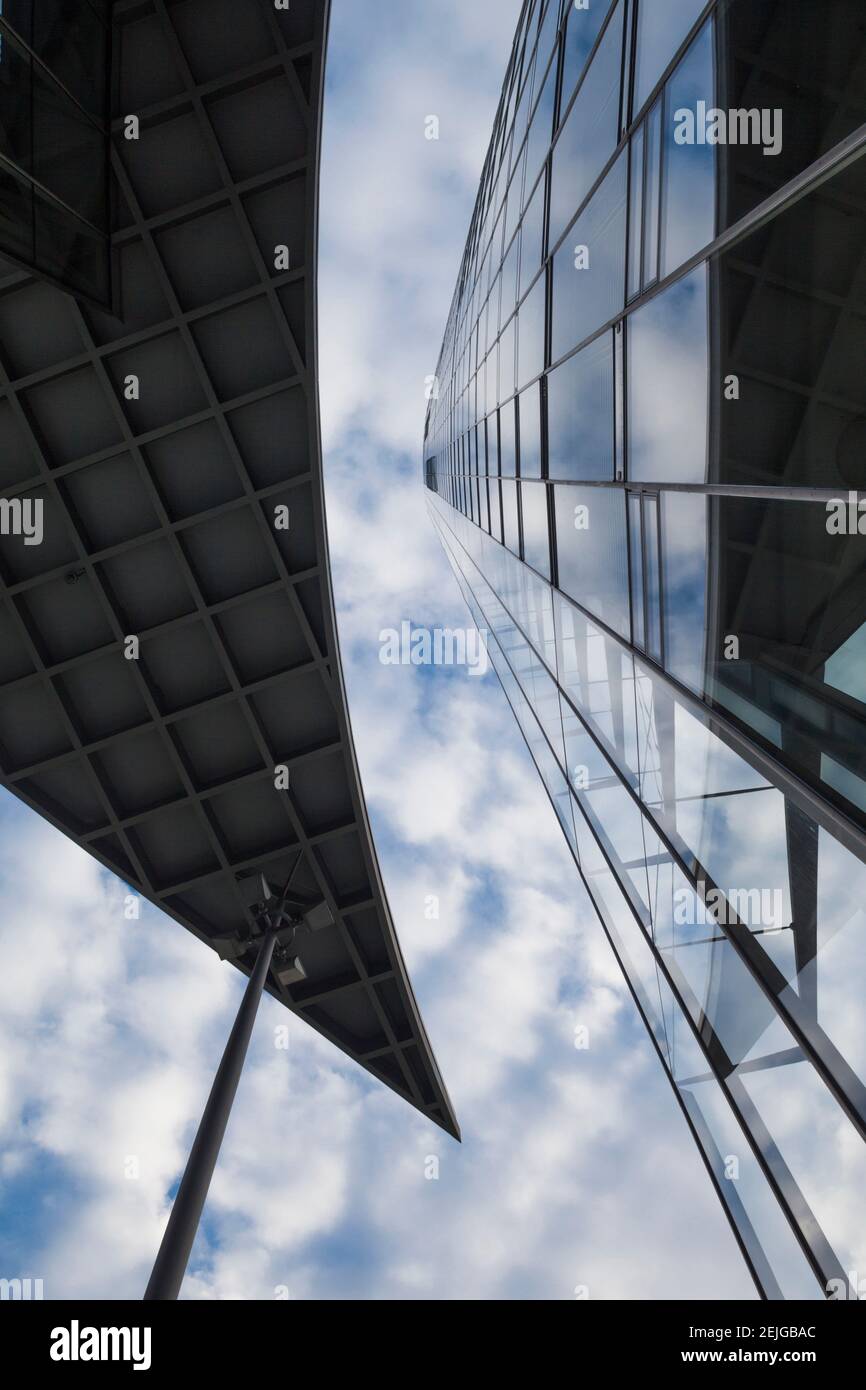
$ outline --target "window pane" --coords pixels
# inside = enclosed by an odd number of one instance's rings
[[[866,373],[866,280],[862,267],[866,230],[866,156],[713,262],[714,293],[718,298],[721,360],[712,372],[720,437],[719,456],[713,462],[712,480],[741,484],[781,484],[838,488],[840,497],[866,484]],[[738,377],[738,399],[726,399],[724,384],[730,374]]]
[[[729,109],[756,109],[769,114],[781,109],[783,121],[770,123],[760,142],[720,146],[717,153],[724,161],[722,226],[728,226],[857,128],[864,120],[862,75],[866,52],[863,0],[837,0],[819,5],[812,0],[786,0],[784,5],[755,4],[753,0],[734,0],[725,16],[718,48],[725,68],[719,73],[716,105]],[[760,57],[773,52],[776,61],[766,66]],[[764,138],[768,136],[773,153],[764,155]],[[840,101],[829,97],[829,92],[846,93]]]
[[[662,276],[670,275],[693,254],[712,241],[716,233],[716,158],[719,147],[695,141],[680,143],[678,138],[690,133],[677,113],[697,111],[699,100],[712,107],[714,90],[712,24],[708,23],[702,29],[666,86],[664,101],[664,146],[661,251]]]
[[[553,119],[556,89],[557,65],[555,59],[551,64],[543,87],[541,97],[532,120],[527,147],[526,172],[527,187],[531,187],[548,152],[551,142],[553,130]]]
[[[627,154],[623,152],[596,192],[591,202],[577,220],[554,258],[552,310],[552,361],[557,360],[621,310],[624,304]]]
[[[630,560],[633,642],[640,647],[644,647],[644,593],[643,570],[641,501],[640,494],[630,493],[628,498],[629,546]]]
[[[544,371],[545,362],[546,274],[542,273],[520,308],[518,318],[518,387],[522,387]]]
[[[643,533],[645,560],[646,600],[646,651],[656,660],[661,661],[662,649],[661,640],[660,580],[659,533],[659,516],[658,499],[653,496],[643,496]]]
[[[485,387],[483,408],[489,411],[496,406],[498,398],[498,344],[488,354],[484,368]]]
[[[525,161],[525,151],[522,151],[518,161],[518,167],[514,173],[508,189],[504,235],[506,247],[510,243],[519,221],[521,210],[523,187],[522,166]]]
[[[629,477],[633,480],[652,482],[706,482],[708,388],[707,323],[707,267],[701,266],[635,312],[628,321]]]
[[[628,572],[625,507],[625,494],[621,489],[585,488],[565,485],[555,487],[556,538],[560,588],[621,635],[628,637],[630,624],[629,616]]]
[[[511,148],[512,152],[520,150],[526,131],[529,114],[529,103],[531,99],[531,68],[529,74],[524,82],[516,111],[512,137]]]
[[[659,249],[659,200],[661,125],[662,103],[657,101],[646,121],[646,176],[645,185],[643,286],[651,285],[658,277]]]
[[[609,0],[594,0],[587,8],[577,9],[572,0],[568,0],[568,15],[565,32],[562,66],[563,73],[562,86],[561,111],[565,110],[595,42],[609,7]]]
[[[509,321],[501,336],[499,348],[499,401],[504,401],[513,395],[515,387],[515,333],[517,320],[515,315]]]
[[[664,607],[665,668],[690,688],[700,691],[704,683],[706,633],[707,571],[707,500],[704,496],[685,493],[664,493],[662,497],[662,556]]]
[[[528,288],[544,259],[544,223],[546,174],[539,181],[533,194],[523,219],[521,238],[520,292],[521,298]]]
[[[478,484],[479,488],[480,510],[480,517],[479,524],[484,530],[489,532],[490,528],[489,496],[488,493],[488,480],[484,477],[480,477]]]
[[[499,463],[499,429],[498,412],[493,412],[488,419],[487,428],[487,440],[488,472],[491,476],[498,475],[500,470]]]
[[[478,470],[480,475],[484,476],[488,474],[487,447],[488,426],[487,421],[482,419],[479,424],[477,430],[478,446]]]
[[[614,458],[613,352],[611,334],[604,334],[551,372],[547,379],[548,403],[548,476],[558,479],[614,480]]]
[[[544,483],[521,482],[521,488],[524,552],[524,560],[546,578],[550,579],[550,554],[547,506],[547,489]]]
[[[516,473],[515,405],[513,400],[500,409],[499,417],[500,437],[500,470],[503,477],[514,477]]]
[[[501,286],[502,280],[501,271],[498,271],[493,281],[488,302],[488,339],[492,338],[497,336],[500,324],[499,312],[501,296]]]
[[[497,541],[502,542],[502,517],[500,497],[500,486],[497,479],[491,479],[489,483],[490,527],[491,536]]]
[[[618,137],[622,34],[621,4],[607,29],[558,139],[553,153],[550,222],[550,245],[554,246],[586,196],[605,163],[615,149]]]
[[[503,264],[501,280],[502,287],[500,305],[500,324],[504,324],[515,308],[517,291],[517,275],[519,252],[519,239],[515,237],[509,247]]]
[[[540,478],[542,474],[541,459],[541,429],[540,384],[535,384],[519,396],[520,462],[520,476],[524,478]]]
[[[553,46],[557,34],[560,4],[558,0],[549,0],[542,20],[537,50],[538,70],[542,71]]]
[[[850,664],[860,645],[866,578],[866,537],[856,530],[857,510],[850,516],[846,493],[835,515],[824,502],[723,497],[710,502],[710,614],[720,637],[711,654],[712,694],[742,721],[776,745],[778,754],[801,775],[827,793],[828,785],[847,801],[846,812],[861,825],[866,824],[866,707],[860,678],[853,675]],[[739,657],[732,660],[722,644],[730,633],[739,637]]]
[[[503,479],[501,484],[503,533],[504,539],[504,544],[518,556],[520,552],[518,515],[517,482],[512,479],[507,480]]]
[[[705,6],[707,0],[641,0],[638,11],[634,113],[638,113]]]
[[[629,254],[628,297],[632,298],[640,292],[641,286],[643,207],[644,142],[645,126],[641,125],[631,140],[630,151],[630,189],[631,193],[629,235]]]

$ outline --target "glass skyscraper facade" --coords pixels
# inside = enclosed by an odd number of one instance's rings
[[[856,0],[529,0],[523,5],[430,398],[423,449],[431,515],[580,870],[761,1294],[776,1299],[857,1297],[866,1287],[866,835],[866,10]]]

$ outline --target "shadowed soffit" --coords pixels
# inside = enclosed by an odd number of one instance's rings
[[[268,991],[450,1134],[460,1134],[415,1002],[386,901],[360,787],[337,648],[324,516],[316,372],[315,266],[322,76],[329,4],[295,0],[282,12],[268,0],[123,0],[114,7],[112,271],[115,317],[0,261],[0,489],[3,497],[43,503],[44,539],[37,546],[19,535],[0,535],[0,758],[3,784],[165,912],[226,956],[257,932],[237,880],[260,871],[299,908],[326,899],[336,923],[299,939],[305,980],[282,987],[271,972]],[[129,113],[140,119],[138,140],[124,138]],[[275,788],[275,768],[288,768],[289,790]],[[138,637],[138,659],[126,659],[129,636]],[[248,974],[254,950],[235,958]]]

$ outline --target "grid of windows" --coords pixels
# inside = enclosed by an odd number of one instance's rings
[[[866,37],[859,0],[818,8],[806,0],[526,0],[520,19],[437,368],[425,429],[425,475],[436,524],[577,860],[761,1291],[769,1297],[818,1296],[866,1258],[866,1228],[858,1192],[866,1176],[866,1050],[860,1040],[866,847],[866,505],[863,363],[866,344]],[[839,1145],[835,1160],[814,1151],[822,1124]],[[729,1156],[738,1156],[740,1180],[728,1180]]]

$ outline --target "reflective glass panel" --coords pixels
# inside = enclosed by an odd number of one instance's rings
[[[595,0],[587,7],[578,7],[568,0],[562,63],[562,86],[561,111],[565,110],[579,78],[583,72],[593,46],[597,38],[609,8],[609,0]]]
[[[512,477],[516,475],[516,448],[515,403],[513,400],[499,409],[500,471],[503,477]]]
[[[812,0],[786,0],[784,5],[755,4],[754,0],[723,0],[716,20],[717,106],[725,110],[761,112],[761,129],[752,126],[749,139],[720,145],[717,157],[725,163],[719,186],[722,199],[720,229],[733,223],[859,127],[866,116],[863,99],[863,65],[866,58],[866,30],[862,0],[837,0],[817,6]],[[762,56],[772,52],[775,61],[768,65]]]
[[[554,489],[559,587],[620,634],[627,636],[630,629],[627,544],[625,516],[625,494],[622,490],[559,486]]]
[[[546,578],[550,579],[550,553],[547,504],[547,489],[544,483],[522,482],[520,486],[523,528],[524,560]]]
[[[539,181],[532,195],[523,219],[521,237],[520,292],[522,298],[541,265],[544,258],[544,227],[546,174]]]
[[[542,473],[541,424],[541,405],[540,384],[535,384],[523,392],[519,398],[520,462],[520,476],[526,478],[540,478]]]
[[[601,336],[553,370],[547,377],[549,477],[559,479],[612,480],[614,475],[614,403],[613,346],[612,333]]]
[[[708,689],[729,711],[776,747],[778,754],[803,777],[846,800],[846,812],[861,824],[866,823],[866,707],[859,670],[850,675],[863,621],[862,607],[851,599],[866,583],[866,535],[855,530],[859,512],[840,504],[839,523],[846,529],[835,531],[835,514],[820,502],[725,497],[709,499],[707,580],[709,617],[717,637],[708,658]]]
[[[630,142],[630,190],[628,295],[630,299],[639,293],[642,285],[642,248],[645,125],[641,125]]]
[[[488,485],[490,513],[490,533],[493,539],[502,542],[502,517],[500,487],[497,479],[491,478]]]
[[[518,389],[522,387],[543,372],[545,363],[546,277],[542,272],[520,307],[518,317]]]
[[[708,419],[707,270],[702,265],[634,312],[627,322],[629,421],[629,478],[650,482],[705,482],[706,474]]]
[[[548,0],[547,4],[541,23],[537,48],[538,71],[543,72],[557,36],[560,6],[560,0]]]
[[[623,152],[599,187],[590,203],[573,225],[553,260],[552,317],[552,361],[557,360],[617,314],[623,308],[625,291],[626,213],[627,193],[627,153]]]
[[[719,307],[720,356],[713,369],[720,441],[713,462],[712,480],[741,484],[820,486],[838,489],[840,498],[866,483],[866,373],[866,283],[862,263],[866,232],[866,158],[862,157],[711,264],[711,282]]]
[[[564,123],[553,151],[550,222],[550,245],[554,246],[583,201],[617,144],[619,112],[622,36],[621,3],[607,28],[569,114]]]
[[[635,114],[639,112],[705,6],[707,0],[641,0],[638,10],[634,108]]]
[[[691,115],[706,107],[712,109],[714,85],[712,23],[707,23],[697,36],[666,86],[663,107],[663,165],[661,227],[661,275],[670,275],[691,256],[712,241],[716,233],[716,162],[718,146],[707,143]]]
[[[515,373],[516,331],[517,319],[515,314],[508,322],[501,335],[499,346],[499,398],[501,402],[507,400],[512,396],[515,389]]]
[[[514,479],[507,479],[503,478],[501,482],[502,514],[504,544],[518,556],[520,552],[517,483]]]
[[[557,64],[555,59],[551,63],[543,86],[540,99],[532,119],[527,146],[525,174],[528,187],[532,185],[547,154],[552,138],[557,76]]]
[[[663,493],[661,499],[662,577],[664,617],[665,665],[671,673],[692,689],[701,690],[705,658],[707,615],[707,500],[704,496],[685,493]]]

